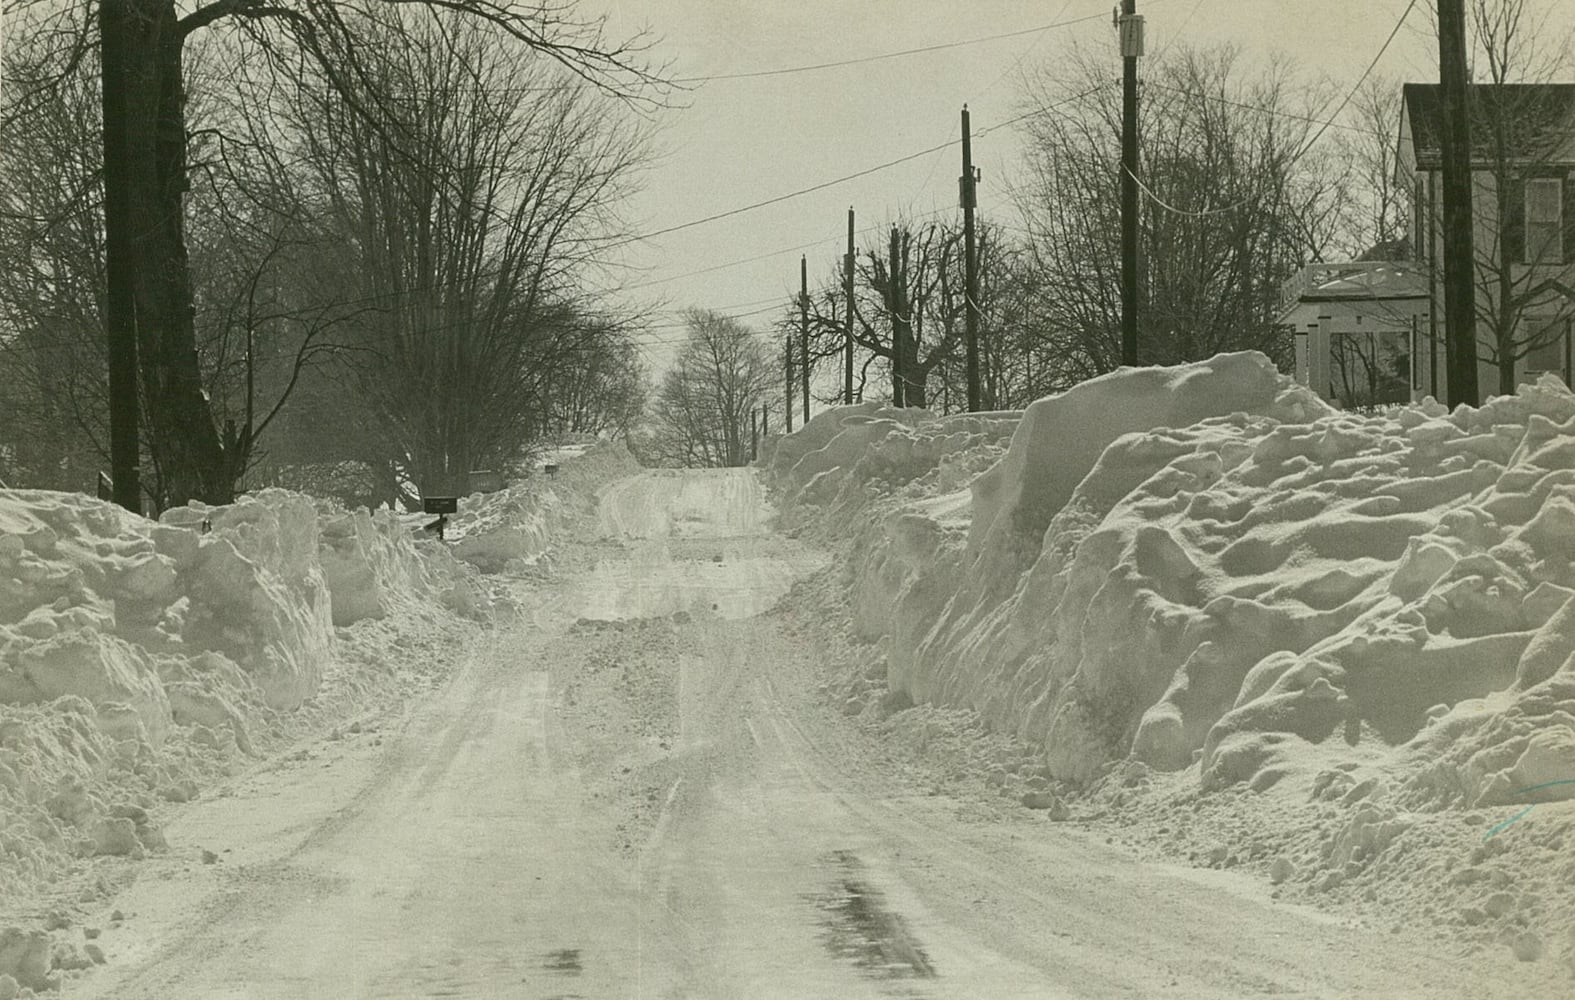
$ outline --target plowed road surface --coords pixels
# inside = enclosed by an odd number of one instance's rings
[[[224,845],[216,865],[156,857],[114,905],[133,916],[114,937],[110,964],[67,986],[70,996],[134,998],[752,998],[1359,997],[1527,997],[1492,971],[1427,949],[1425,934],[1380,935],[1268,899],[1265,886],[1239,875],[1146,865],[1085,830],[1025,812],[1022,820],[985,823],[949,795],[915,793],[896,776],[882,774],[868,735],[815,700],[818,667],[791,612],[767,610],[825,558],[775,534],[752,472],[651,473],[617,484],[602,495],[601,540],[587,541],[573,577],[525,598],[534,611],[469,652],[450,683],[373,739],[342,742],[313,760],[275,762],[237,780],[231,795],[195,804],[166,829],[172,845]]]

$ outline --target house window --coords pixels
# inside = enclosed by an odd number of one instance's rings
[[[1562,205],[1563,183],[1559,178],[1533,178],[1525,181],[1525,264],[1562,264]]]
[[[1566,362],[1568,353],[1569,325],[1567,320],[1559,320],[1538,324],[1540,328],[1530,341],[1524,361],[1525,377],[1529,382],[1547,371],[1563,378],[1567,377]]]

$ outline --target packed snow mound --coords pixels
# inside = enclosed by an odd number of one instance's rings
[[[217,508],[196,504],[165,511],[156,523],[87,496],[43,491],[0,491],[0,898],[18,886],[43,884],[67,861],[99,854],[138,855],[164,846],[148,815],[162,801],[186,802],[199,791],[191,778],[224,768],[233,756],[257,753],[262,740],[288,728],[280,714],[313,702],[291,719],[315,718],[327,706],[357,704],[358,691],[400,689],[425,668],[387,659],[389,635],[403,645],[411,635],[460,634],[451,612],[482,618],[494,612],[494,592],[474,565],[456,559],[448,545],[420,533],[393,511],[346,510],[336,503],[270,488]],[[633,466],[620,447],[586,458],[566,457],[555,480],[534,482],[550,498],[531,504],[539,539],[576,528],[575,511],[593,515],[595,485]]]
[[[824,411],[795,433],[766,441],[758,461],[782,496],[789,519],[800,504],[813,511],[830,506],[861,507],[872,492],[891,491],[913,486],[913,494],[948,493],[964,487],[997,456],[1021,421],[1021,412],[993,412],[937,416],[926,410],[867,403]]]
[[[104,854],[137,856],[163,847],[162,835],[148,821],[148,784],[182,772],[191,753],[252,754],[254,728],[272,712],[293,710],[317,692],[334,642],[334,626],[385,613],[401,600],[440,600],[469,586],[476,573],[433,543],[417,543],[389,516],[375,518],[281,490],[266,490],[220,508],[197,505],[166,511],[157,523],[84,495],[39,491],[0,491],[0,892],[13,877],[35,884],[64,859]],[[196,792],[178,779],[158,790],[168,800],[183,801]],[[176,726],[183,738],[166,740]]]
[[[415,535],[406,520],[386,509],[370,512],[363,507],[349,512],[330,501],[318,500],[319,526],[319,563],[329,593],[333,624],[340,628],[365,619],[381,619],[410,601],[431,601],[470,618],[482,617],[490,611],[492,601],[479,582],[474,568],[459,561],[451,548],[432,538]]]
[[[1090,781],[1106,762],[1131,756],[1156,769],[1179,770],[1196,762],[1205,788],[1243,781],[1264,789],[1301,766],[1303,748],[1353,744],[1401,759],[1413,799],[1476,804],[1503,802],[1536,783],[1541,800],[1574,796],[1575,760],[1575,459],[1575,397],[1553,378],[1481,407],[1448,413],[1431,401],[1377,417],[1337,412],[1248,352],[1166,369],[1121,370],[1030,406],[1003,457],[963,495],[937,481],[925,495],[882,487],[866,449],[894,436],[924,438],[929,421],[835,410],[774,449],[775,480],[791,503],[849,522],[855,495],[870,514],[848,557],[856,627],[883,645],[889,687],[904,701],[973,708],[992,726],[1039,742],[1051,775],[1077,783]],[[916,485],[936,471],[908,466],[903,473]]]
[[[0,500],[0,704],[36,704],[74,695],[94,706],[103,729],[117,738],[159,743],[170,721],[186,715],[227,716],[218,705],[254,698],[273,710],[292,710],[316,690],[335,626],[385,613],[392,595],[450,590],[470,572],[433,544],[418,553],[415,541],[391,518],[343,512],[283,490],[265,490],[218,508],[198,504],[166,511],[155,523],[83,494],[7,490]]]
[[[1124,434],[1190,426],[1207,418],[1232,414],[1259,414],[1300,423],[1331,410],[1311,392],[1281,376],[1267,357],[1255,351],[1219,355],[1205,362],[1168,368],[1122,368],[1030,405],[1004,459],[972,484],[974,514],[969,537],[969,559],[985,558],[994,566],[1037,558],[1039,544],[1053,517],[1066,507],[1075,490],[1114,442]]]
[[[589,444],[563,446],[548,454],[542,464],[557,467],[550,476],[544,472],[494,493],[473,495],[460,501],[458,513],[449,519],[448,533],[454,556],[489,574],[525,567],[542,556],[567,524],[577,521],[594,508],[594,494],[603,484],[641,472],[641,467],[621,442],[600,441]]]

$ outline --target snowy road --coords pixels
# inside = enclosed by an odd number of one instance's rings
[[[965,801],[917,789],[871,748],[870,736],[816,702],[813,652],[789,635],[790,615],[761,613],[825,558],[775,534],[750,471],[643,474],[603,493],[600,541],[587,547],[589,569],[467,656],[451,684],[400,721],[338,740],[237,779],[231,794],[196,804],[166,829],[173,852],[148,861],[140,880],[111,904],[129,917],[106,941],[111,964],[69,986],[69,997],[164,998],[407,997],[654,998],[1369,997],[1527,996],[1506,965],[1485,968],[1430,951],[1425,931],[1380,934],[1270,900],[1266,887],[1238,874],[1143,865],[1087,830],[1023,810],[1020,819],[984,823]]]

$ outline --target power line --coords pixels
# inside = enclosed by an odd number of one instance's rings
[[[1288,170],[1306,156],[1350,103],[1393,41],[1416,4],[1416,0],[1410,0],[1383,44],[1330,117],[1322,120],[1319,128],[1286,163],[1282,169]],[[1253,202],[1257,197],[1251,196],[1234,203],[1217,208],[1200,210],[1185,210],[1172,205],[1159,197],[1148,185],[1135,178],[1138,186],[1153,204],[1173,214],[1194,218],[1200,218],[1223,214],[1237,210]],[[1279,114],[1291,118],[1304,117],[1243,104],[1239,106],[1273,115]],[[1225,102],[1235,104],[1240,102]]]
[[[687,84],[781,76],[850,66],[957,48],[1039,33],[1052,29],[1105,18],[1102,12],[1027,28],[964,40],[941,43],[868,56],[796,66],[746,72],[675,78],[670,83]],[[1156,4],[1166,0],[1154,0]]]
[[[1102,12],[964,40],[938,43],[860,57],[762,70],[678,77],[659,82],[672,85],[685,85],[793,75],[908,57],[1043,33],[1055,29],[1103,19],[1106,15]],[[590,85],[567,80],[560,84],[534,85],[511,87],[468,86],[460,89],[497,95],[555,91],[563,89],[585,88]],[[188,74],[188,79],[230,83],[230,78],[206,73]],[[1151,6],[1165,3],[1171,0],[1152,0]]]
[[[1327,119],[1275,109],[1205,93],[1159,83],[1150,80],[1143,83],[1144,88],[1160,89],[1188,97],[1252,111],[1271,117],[1300,121],[1389,139],[1388,133],[1347,123],[1343,123],[1331,118]]]
[[[1139,178],[1133,177],[1139,187],[1150,201],[1159,207],[1176,215],[1194,218],[1204,218],[1236,211],[1258,199],[1257,195],[1246,197],[1237,202],[1216,208],[1197,210],[1187,210],[1176,207],[1163,199]],[[1120,172],[1111,172],[1118,177]]]
[[[1349,104],[1394,40],[1410,13],[1416,5],[1416,0],[1410,0],[1385,41],[1346,96],[1330,117],[1331,121],[1339,116]],[[1315,144],[1329,127],[1329,122],[1326,122],[1308,142],[1292,161],[1293,163]]]
[[[698,226],[783,202],[869,175],[936,152],[956,144],[957,139],[907,155],[859,171],[778,196],[707,216],[702,218],[660,229],[613,244],[609,249]]]
[[[611,249],[705,224],[783,202],[869,175],[937,152],[960,144],[961,138],[952,140],[849,174],[778,196],[629,238],[612,244],[605,249]],[[1101,83],[1082,92],[1025,113],[985,129],[971,131],[973,137],[982,137],[1002,128],[1044,113],[1081,98],[1105,86]]]
[[[665,284],[687,278],[757,262],[790,253],[799,252],[831,242],[839,238],[843,234],[837,233],[794,246],[693,270],[669,277],[656,279],[621,287],[620,291],[631,291],[660,284]],[[944,207],[912,216],[913,220],[928,219],[952,210]],[[861,236],[887,228],[888,223],[880,223],[858,230]]]
[[[1156,52],[1153,58],[1156,62],[1165,55],[1174,44],[1201,7],[1204,0],[1197,1],[1163,46]]]

